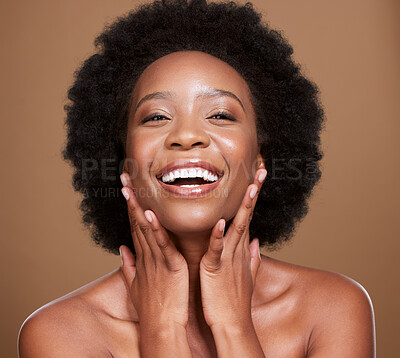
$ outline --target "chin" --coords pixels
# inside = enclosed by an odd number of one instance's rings
[[[219,214],[216,212],[214,213],[210,210],[206,208],[203,210],[196,208],[192,210],[168,211],[170,212],[156,213],[156,214],[159,219],[160,223],[169,231],[175,233],[197,233],[209,231],[214,227],[218,220],[222,217],[221,213]]]

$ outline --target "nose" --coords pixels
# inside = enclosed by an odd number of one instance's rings
[[[202,126],[201,119],[199,118],[190,118],[190,115],[184,118],[176,119],[174,124],[171,128],[171,130],[167,137],[165,141],[165,145],[168,149],[181,150],[188,150],[192,148],[204,148],[210,146],[210,139],[208,135]]]

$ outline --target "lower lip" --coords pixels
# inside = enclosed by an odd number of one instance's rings
[[[174,185],[170,185],[166,184],[160,180],[156,179],[160,184],[162,188],[176,196],[187,198],[194,198],[203,196],[215,189],[219,184],[222,178],[221,176],[217,181],[209,184],[203,184],[196,187],[185,187]]]

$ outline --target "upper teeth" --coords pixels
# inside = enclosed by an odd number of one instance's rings
[[[201,178],[205,180],[206,181],[213,181],[211,182],[218,180],[218,176],[209,171],[205,169],[195,168],[182,168],[180,169],[176,169],[162,176],[162,178],[161,178],[163,182],[173,182],[175,179],[180,178]]]

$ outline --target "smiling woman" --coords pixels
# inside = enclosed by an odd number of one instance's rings
[[[89,58],[77,73],[76,80],[69,92],[70,103],[67,108],[68,141],[63,153],[75,168],[73,181],[75,189],[85,194],[81,206],[84,222],[91,228],[93,239],[108,251],[121,254],[123,265],[108,275],[49,304],[32,314],[24,323],[19,336],[19,357],[218,357],[374,357],[374,319],[369,297],[359,284],[340,275],[288,264],[260,254],[260,246],[273,246],[292,237],[295,224],[307,213],[307,200],[320,176],[318,163],[322,156],[319,146],[323,112],[318,102],[316,86],[303,77],[291,58],[292,49],[280,35],[261,23],[261,17],[250,4],[191,2],[183,1],[158,1],[141,7],[115,23],[97,38],[98,52]],[[100,164],[108,159],[119,165],[121,182],[105,176]],[[97,196],[97,188],[118,188],[124,196]],[[286,165],[280,178],[270,174],[276,160]]]

